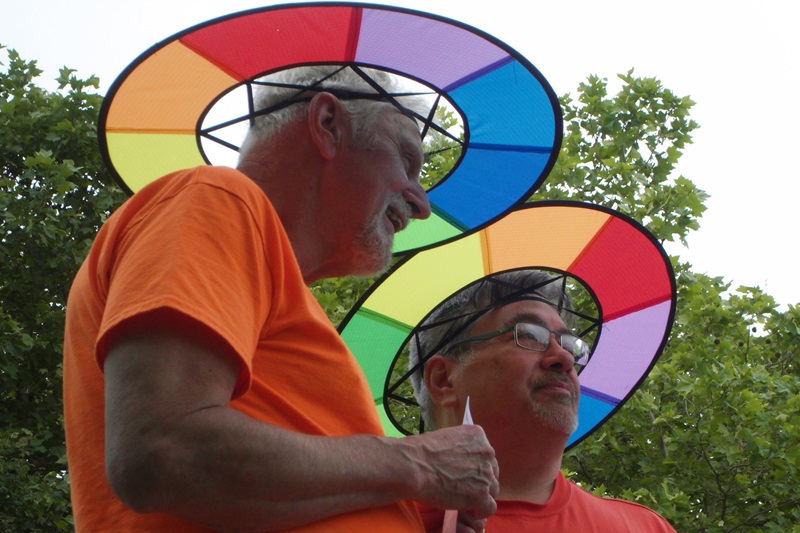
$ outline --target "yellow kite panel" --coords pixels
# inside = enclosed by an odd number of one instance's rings
[[[108,151],[115,167],[124,173],[127,177],[126,183],[134,193],[154,180],[164,175],[175,171],[206,164],[197,148],[197,140],[194,134],[190,135],[164,134],[143,134],[117,133],[107,135]],[[141,156],[148,153],[147,157]]]
[[[478,233],[442,246],[421,252],[416,255],[388,278],[381,285],[364,303],[364,307],[413,327],[421,321],[425,314],[448,296],[465,285],[484,276],[481,241]],[[436,274],[443,269],[448,271],[447,277]]]

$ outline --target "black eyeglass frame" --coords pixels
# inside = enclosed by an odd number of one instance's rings
[[[572,333],[565,333],[552,331],[544,325],[530,322],[520,322],[511,326],[460,340],[449,347],[447,351],[449,352],[464,344],[475,344],[486,341],[504,334],[513,331],[515,343],[519,348],[537,352],[544,352],[550,347],[550,335],[555,336],[558,344],[573,356],[574,364],[576,370],[581,370],[589,361],[591,354],[591,348],[588,342],[579,336]],[[519,343],[519,326],[531,326],[545,330],[549,333],[547,340],[542,350]],[[573,343],[576,346],[582,346],[585,351],[583,355],[576,357],[572,350],[564,347],[564,337],[573,339],[578,342]]]

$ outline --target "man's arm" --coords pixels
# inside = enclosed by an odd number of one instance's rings
[[[494,513],[494,497],[498,493],[497,462],[481,428],[465,426],[402,439],[361,435],[346,437],[322,437],[299,434],[260,422],[228,407],[238,373],[234,360],[215,344],[163,331],[149,331],[125,335],[113,342],[105,357],[106,425],[106,470],[111,486],[122,501],[138,512],[165,512],[217,529],[254,530],[282,529],[315,521],[340,513],[388,504],[403,499],[414,499],[436,507],[462,509],[480,518]]]

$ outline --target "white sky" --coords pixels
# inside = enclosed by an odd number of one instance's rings
[[[672,247],[667,250],[694,265],[694,271],[721,276],[737,285],[757,285],[783,304],[800,304],[800,288],[793,263],[800,253],[792,250],[797,242],[796,198],[800,193],[800,172],[792,163],[800,114],[795,95],[800,83],[800,38],[798,10],[790,0],[762,0],[758,2],[699,0],[648,1],[644,0],[580,0],[549,3],[518,0],[396,0],[383,3],[435,13],[477,27],[516,49],[541,71],[559,96],[572,91],[592,73],[613,82],[618,74],[634,68],[637,76],[655,76],[679,96],[689,95],[696,103],[691,116],[702,126],[694,134],[694,143],[687,148],[677,170],[711,195],[700,229],[689,236],[689,248]],[[63,65],[77,70],[78,77],[99,76],[103,94],[122,70],[150,46],[190,26],[230,13],[270,5],[252,0],[140,0],[133,2],[92,0],[4,0],[0,13],[0,44],[16,49],[25,59],[36,60],[45,73],[39,84],[53,90],[56,84],[48,85]]]

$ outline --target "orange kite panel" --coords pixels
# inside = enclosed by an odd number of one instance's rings
[[[239,82],[177,41],[173,42],[151,55],[130,74],[113,98],[106,124],[106,130],[110,132],[157,132],[194,133],[199,119],[208,105],[219,95]]]
[[[491,273],[519,267],[519,265],[544,266],[565,271],[607,221],[610,216],[602,211],[561,206],[549,206],[515,211],[484,230],[487,249],[488,269]]]

